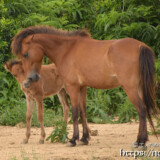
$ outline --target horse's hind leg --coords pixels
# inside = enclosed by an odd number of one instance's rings
[[[68,119],[69,115],[70,106],[67,99],[65,90],[63,89],[62,88],[58,94],[57,94],[61,104],[62,104],[64,117],[64,120],[66,124],[68,123]]]
[[[45,132],[43,122],[43,98],[42,97],[38,97],[37,99],[36,97],[37,107],[37,116],[40,124],[41,130],[41,136],[39,142],[41,144],[45,143],[44,142],[45,136],[46,135]]]
[[[89,135],[89,131],[90,129],[88,127],[86,117],[86,87],[82,87],[80,91],[80,116],[82,121],[83,131],[83,135],[81,139],[79,140],[85,145],[89,144],[88,143]]]
[[[137,141],[135,142],[133,147],[143,146],[144,147],[146,142],[148,139],[147,131],[146,116],[146,111],[145,104],[144,104],[142,99],[140,95],[139,97],[138,90],[137,88],[124,88],[124,89],[133,105],[135,106],[139,116],[139,122],[140,120],[139,128],[139,132],[137,137]]]
[[[30,135],[31,123],[31,119],[34,107],[34,100],[26,95],[27,105],[26,120],[27,124],[26,129],[26,137],[23,141],[22,143],[24,144],[28,143],[28,142]]]

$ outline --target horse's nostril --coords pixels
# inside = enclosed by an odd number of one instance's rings
[[[27,79],[31,82],[33,79],[30,77]]]
[[[39,80],[40,77],[37,73],[36,76],[36,80]]]

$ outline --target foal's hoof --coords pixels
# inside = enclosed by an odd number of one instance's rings
[[[39,144],[44,144],[44,140],[39,140]]]
[[[27,138],[26,140],[25,138],[22,142],[22,144],[27,144],[28,142]]]
[[[76,141],[71,139],[68,144],[68,146],[72,147],[76,146]]]
[[[88,140],[82,137],[80,141],[80,144],[83,145],[88,145]]]

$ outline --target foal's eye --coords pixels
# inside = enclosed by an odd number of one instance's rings
[[[25,53],[24,56],[26,59],[28,57],[28,53]]]

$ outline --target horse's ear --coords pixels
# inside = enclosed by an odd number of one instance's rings
[[[6,62],[3,66],[4,66],[4,68],[8,71],[12,70],[11,69],[10,65]]]
[[[31,36],[33,37],[30,37],[25,40],[25,44],[30,44],[34,37],[34,35]]]

